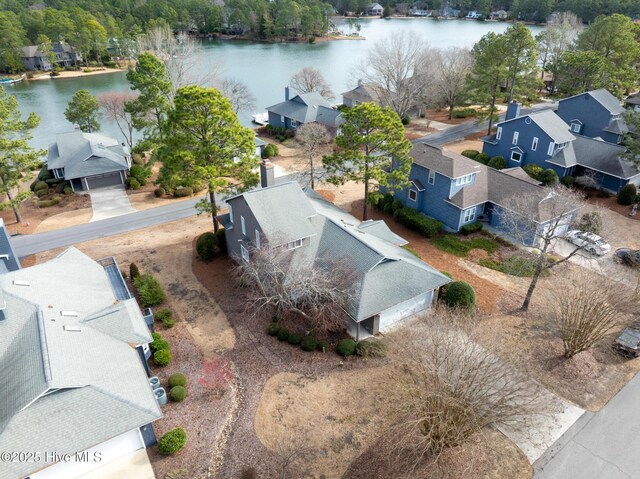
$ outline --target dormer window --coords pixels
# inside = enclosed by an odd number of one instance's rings
[[[566,148],[568,146],[569,142],[566,142],[558,144],[558,150],[560,150]]]
[[[573,123],[571,123],[571,131],[575,133],[580,133],[581,129],[581,125],[579,123],[575,122]]]
[[[612,115],[612,120],[617,120],[622,118],[622,115],[620,114],[615,114],[617,115]]]
[[[459,186],[471,183],[473,180],[473,174],[469,174],[459,178],[456,178],[455,182],[456,186]]]

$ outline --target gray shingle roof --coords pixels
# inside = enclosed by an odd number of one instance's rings
[[[318,111],[321,106],[332,110],[331,104],[324,99],[318,92],[312,92],[310,93],[300,94],[287,101],[282,102],[268,107],[267,111],[292,119],[301,123],[307,123],[316,121],[321,122],[318,119]],[[329,116],[329,112],[324,112],[322,116],[335,123],[335,117]],[[333,123],[328,126],[334,126]]]
[[[574,146],[578,164],[619,178],[628,179],[639,174],[640,172],[631,162],[621,157],[625,150],[624,147],[600,140],[582,136],[577,136]]]
[[[414,144],[410,152],[413,162],[450,178],[456,178],[477,172],[481,164],[459,154],[448,151],[436,146],[420,142]]]
[[[50,145],[48,154],[47,165],[50,170],[60,168],[65,168],[65,180],[118,171],[129,170],[127,161],[128,151],[114,139],[95,133],[84,133],[80,131],[74,131],[57,135],[55,144]]]
[[[628,126],[622,117],[617,119],[613,119],[608,126],[604,128],[604,131],[610,132],[616,134],[626,134],[629,130]]]
[[[518,167],[513,167],[511,168],[507,168],[500,170],[503,173],[508,175],[513,176],[527,182],[537,186],[541,185],[542,183],[530,177],[522,168]]]
[[[570,127],[554,112],[550,110],[543,110],[543,111],[532,113],[527,116],[558,144],[572,141],[574,138],[570,131]]]
[[[376,98],[374,87],[361,83],[355,88],[349,91],[342,93],[343,98],[351,99],[359,103],[369,102],[374,101],[375,96]]]
[[[89,448],[123,433],[149,423],[162,415],[149,384],[143,365],[133,344],[150,342],[151,337],[139,309],[133,300],[118,302],[103,267],[72,247],[50,262],[0,275],[0,286],[7,304],[0,324],[0,390],[4,399],[0,405],[0,450],[76,452]],[[51,460],[35,463],[5,463],[0,471],[0,478],[13,478],[26,475],[48,465]],[[74,312],[63,315],[62,311]]]
[[[589,95],[597,101],[609,111],[613,115],[623,114],[624,110],[619,99],[617,98],[606,89],[599,89],[584,93],[585,95]]]

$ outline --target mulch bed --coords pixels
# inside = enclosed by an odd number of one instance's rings
[[[632,206],[626,206],[618,204],[616,197],[602,191],[590,189],[584,189],[583,192],[586,196],[587,202],[596,205],[606,208],[630,219],[640,221],[640,211],[634,216],[629,216]]]

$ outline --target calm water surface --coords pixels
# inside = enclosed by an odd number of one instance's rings
[[[510,24],[459,20],[399,19],[385,20],[373,19],[359,21],[362,27],[360,33],[367,40],[347,40],[324,42],[313,44],[274,44],[237,41],[205,41],[204,69],[221,63],[223,70],[222,76],[240,79],[249,87],[256,99],[256,110],[262,112],[269,106],[283,100],[284,88],[292,74],[307,66],[312,66],[320,70],[337,95],[353,87],[357,76],[356,66],[366,55],[376,42],[405,31],[413,31],[434,47],[444,48],[453,46],[472,47],[484,34],[490,32],[502,33]],[[95,94],[110,91],[124,91],[130,89],[123,72],[79,78],[24,82],[5,88],[9,93],[15,95],[23,112],[36,112],[41,118],[41,123],[34,135],[32,145],[42,148],[54,141],[56,133],[67,131],[73,127],[64,117],[64,110],[73,94],[80,89],[86,89]],[[120,139],[120,134],[116,126],[103,119],[102,132]],[[241,114],[242,123],[249,125],[252,112]],[[348,25],[337,21],[338,27],[349,34]],[[530,27],[535,35],[542,27]]]

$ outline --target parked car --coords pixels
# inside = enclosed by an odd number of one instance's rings
[[[614,260],[619,263],[632,267],[640,267],[640,250],[635,250],[627,248],[620,248],[615,251],[614,256]]]
[[[611,251],[611,246],[607,243],[599,236],[592,233],[576,230],[572,230],[567,232],[564,238],[575,245],[583,248],[589,253],[601,256]]]
[[[615,339],[615,345],[619,352],[624,355],[636,358],[640,355],[640,330],[633,328],[627,328]]]

